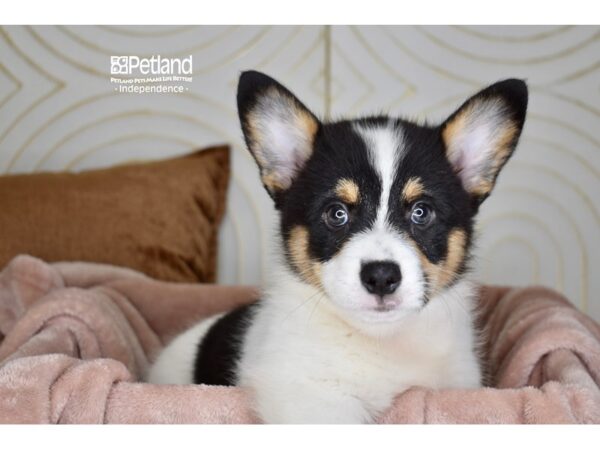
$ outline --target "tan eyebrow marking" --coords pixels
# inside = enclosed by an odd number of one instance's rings
[[[346,178],[341,178],[338,182],[335,188],[335,193],[340,199],[346,203],[352,204],[356,204],[358,201],[360,196],[359,189],[358,185],[353,181]]]
[[[405,202],[410,203],[414,201],[424,193],[424,187],[422,183],[420,178],[416,177],[411,177],[406,183],[402,191],[402,198]]]

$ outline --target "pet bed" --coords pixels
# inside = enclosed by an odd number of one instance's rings
[[[249,394],[240,388],[208,386],[159,386],[138,382],[153,355],[176,333],[202,317],[254,300],[257,294],[254,288],[160,282],[128,269],[90,263],[47,263],[28,256],[19,256],[11,261],[0,274],[0,423],[255,423]],[[551,290],[537,287],[524,288],[482,287],[479,317],[486,331],[483,349],[488,363],[490,387],[473,390],[433,390],[416,387],[398,395],[393,405],[378,421],[385,423],[600,423],[600,326]]]

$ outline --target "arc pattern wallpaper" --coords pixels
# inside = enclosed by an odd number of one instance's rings
[[[183,154],[205,145],[227,142],[233,146],[233,173],[228,207],[220,238],[219,278],[222,283],[259,283],[264,279],[272,250],[273,208],[260,183],[253,161],[243,145],[235,107],[235,86],[240,70],[262,70],[284,83],[321,117],[331,118],[385,112],[436,122],[452,112],[465,98],[486,85],[506,77],[526,78],[530,87],[530,109],[520,147],[500,178],[494,194],[483,206],[478,227],[479,240],[474,267],[476,278],[485,282],[516,285],[541,284],[560,290],[585,311],[600,320],[600,239],[600,27],[590,26],[230,26],[9,26],[0,28],[0,172],[7,173],[88,169],[137,160],[150,160]],[[193,58],[193,80],[186,91],[178,94],[126,94],[117,92],[110,80],[111,55],[157,56]]]

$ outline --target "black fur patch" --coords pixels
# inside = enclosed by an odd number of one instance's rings
[[[377,174],[369,162],[368,152],[364,141],[352,128],[352,122],[339,122],[325,125],[321,128],[315,140],[315,148],[312,156],[291,188],[283,194],[283,201],[279,204],[281,211],[281,231],[285,241],[294,225],[302,225],[308,228],[310,237],[309,250],[311,256],[320,261],[326,261],[336,254],[348,237],[355,233],[368,229],[374,222],[381,193],[381,182]],[[355,205],[348,205],[350,216],[349,225],[336,231],[330,230],[323,221],[322,215],[328,205],[339,200],[334,193],[337,182],[343,178],[350,179],[359,187],[360,201]]]
[[[390,223],[400,231],[407,233],[417,244],[426,257],[435,264],[446,256],[448,236],[451,230],[459,228],[465,231],[469,243],[473,225],[473,220],[478,208],[467,192],[445,156],[445,150],[439,127],[422,126],[399,120],[396,126],[402,127],[405,147],[390,193],[389,213]],[[403,204],[401,200],[401,192],[406,183],[412,177],[417,177],[422,184],[426,193],[419,201],[424,201],[433,207],[436,217],[433,223],[425,228],[414,225],[409,218],[412,204]]]
[[[252,318],[257,302],[236,309],[225,315],[214,323],[199,343],[194,366],[194,383],[201,384],[231,386],[235,384],[235,378],[243,344],[244,337]]]

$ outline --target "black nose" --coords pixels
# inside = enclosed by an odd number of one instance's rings
[[[401,279],[401,272],[398,264],[388,261],[374,261],[362,265],[360,276],[361,281],[369,293],[378,294],[376,295],[382,296],[393,293],[399,286]]]

